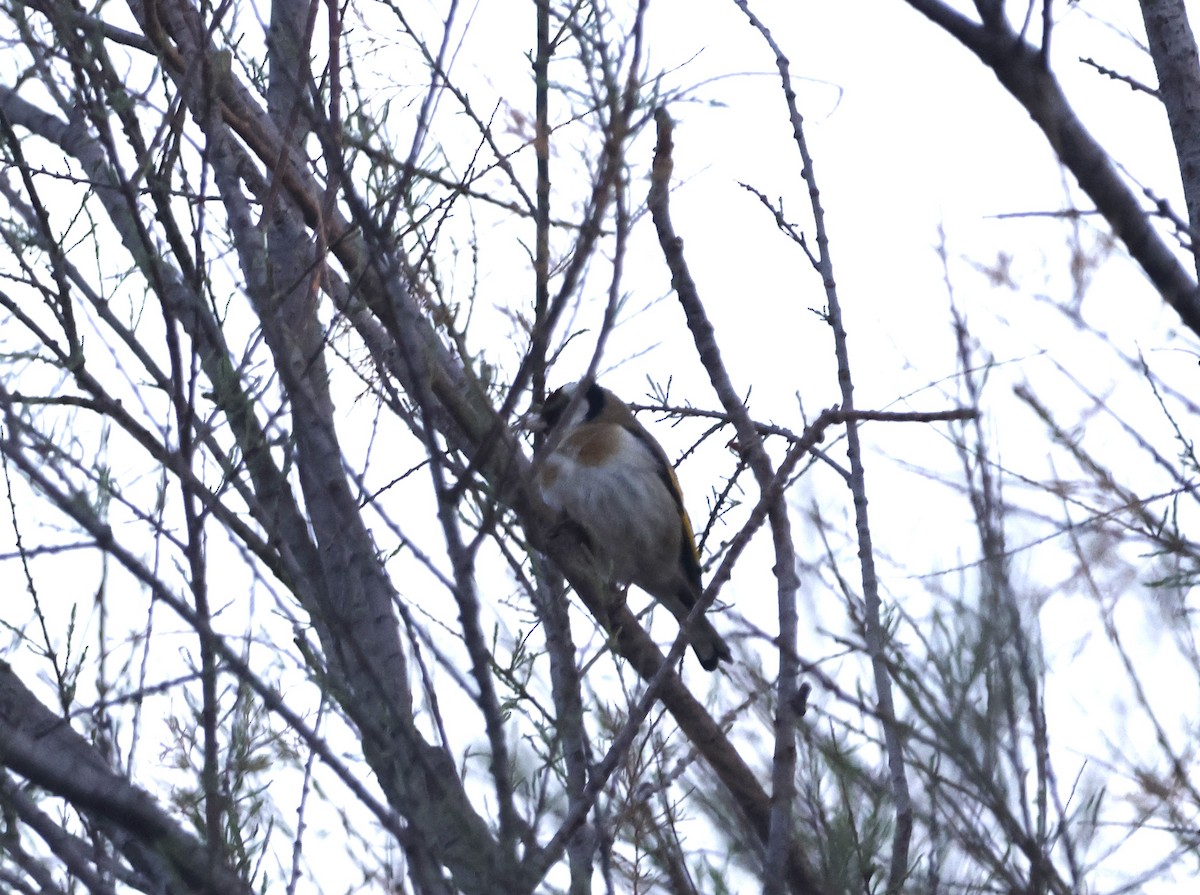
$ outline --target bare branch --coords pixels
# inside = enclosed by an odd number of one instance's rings
[[[1196,269],[1200,274],[1200,253],[1196,252],[1197,241],[1194,236],[1200,229],[1200,55],[1183,0],[1141,0],[1140,4],[1151,54],[1158,74],[1158,95],[1166,109],[1182,180],[1184,196],[1190,222]]]
[[[178,879],[189,889],[210,892],[250,893],[254,890],[229,868],[213,861],[206,845],[184,831],[151,797],[108,768],[91,747],[67,723],[42,706],[7,664],[0,663],[0,762],[45,789],[62,796],[79,809],[120,827],[132,836],[121,843],[128,861],[141,873],[171,891]]]
[[[1001,17],[978,26],[939,0],[905,0],[957,39],[994,72],[1003,85],[1031,116],[1064,166],[1069,169],[1165,300],[1193,332],[1200,333],[1200,293],[1196,281],[1150,224],[1149,217],[1134,193],[1117,172],[1105,150],[1082,125],[1039,49],[1023,41]]]
[[[796,755],[794,694],[797,689],[798,667],[795,659],[796,627],[795,595],[798,585],[790,522],[782,497],[771,502],[768,511],[775,551],[780,621],[780,666],[775,726],[775,756],[770,824],[762,831],[767,847],[767,887],[780,892],[786,878],[799,891],[815,891],[816,885],[792,839],[792,803]],[[665,108],[656,109],[657,139],[648,204],[679,301],[684,310],[699,355],[714,388],[738,434],[738,439],[763,494],[770,492],[775,472],[759,435],[724,366],[714,333],[683,255],[683,241],[674,231],[669,208],[673,124]],[[696,610],[700,612],[715,593],[710,586],[705,599],[697,603]]]

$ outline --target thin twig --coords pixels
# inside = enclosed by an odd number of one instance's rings
[[[896,719],[890,674],[886,657],[886,638],[868,514],[864,464],[857,421],[851,419],[846,422],[847,452],[851,467],[850,485],[853,497],[863,589],[867,644],[873,670],[886,747],[895,812],[895,819],[887,891],[891,895],[900,893],[909,871],[909,854],[913,824],[913,812],[905,765],[903,732]],[[734,0],[774,52],[795,141],[802,161],[802,176],[808,186],[816,238],[817,266],[825,288],[828,321],[833,331],[843,410],[854,410],[853,388],[846,333],[843,322],[818,186],[791,80],[789,61],[767,27],[749,8],[747,0]]]
[[[773,791],[768,829],[760,831],[767,849],[764,876],[767,891],[781,891],[786,881],[800,892],[816,891],[816,882],[793,843],[791,814],[795,788],[796,738],[795,700],[799,668],[796,659],[797,618],[795,600],[799,584],[787,508],[781,493],[769,503],[768,511],[775,553],[780,629],[778,641],[780,660],[773,768]],[[714,388],[736,430],[740,446],[762,493],[769,493],[776,473],[758,432],[723,363],[716,338],[684,256],[682,239],[676,234],[669,212],[670,180],[673,164],[672,121],[664,108],[655,111],[657,138],[648,203],[666,263],[672,274],[672,283],[686,316],[699,355]],[[711,586],[691,614],[702,612],[716,592]]]
[[[1079,57],[1079,62],[1095,69],[1098,73],[1111,79],[1125,83],[1134,91],[1141,91],[1155,98],[1159,98],[1159,93],[1157,89],[1146,85],[1134,78],[1103,66],[1090,57]]]

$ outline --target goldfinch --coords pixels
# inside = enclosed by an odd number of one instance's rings
[[[603,574],[617,586],[635,584],[667,608],[682,624],[702,593],[701,572],[695,538],[677,480],[663,448],[634,417],[629,408],[607,389],[586,381],[555,390],[541,409],[538,427],[550,433],[550,453],[538,459],[537,484],[546,503],[582,528]],[[689,630],[689,641],[701,665],[710,672],[732,657],[729,648],[708,619],[701,616]]]

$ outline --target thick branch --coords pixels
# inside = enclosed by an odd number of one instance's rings
[[[234,893],[251,893],[253,889],[230,868],[213,862],[205,844],[183,830],[149,795],[109,768],[92,747],[68,723],[41,704],[6,663],[0,663],[0,762],[33,783],[67,800],[80,812],[105,820],[133,834],[122,846],[131,865],[172,892]]]
[[[1157,70],[1159,86],[1157,94],[1165,106],[1179,164],[1190,227],[1193,234],[1200,232],[1200,114],[1200,57],[1183,0],[1141,0],[1141,7],[1151,54]],[[1194,235],[1192,241],[1198,272],[1200,272],[1200,248]]]
[[[1120,176],[1108,156],[1079,120],[1053,74],[1046,67],[1042,50],[1025,42],[1001,19],[989,27],[973,23],[938,0],[904,0],[955,37],[995,73],[1002,84],[1030,114],[1063,165],[1069,169],[1162,296],[1192,331],[1200,335],[1200,291],[1191,275],[1162,237],[1155,231],[1137,196]]]

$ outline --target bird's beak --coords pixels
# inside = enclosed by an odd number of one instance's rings
[[[529,432],[535,434],[541,434],[546,432],[548,428],[542,414],[542,407],[539,405],[534,405],[524,414],[517,419],[515,426],[516,430]]]

